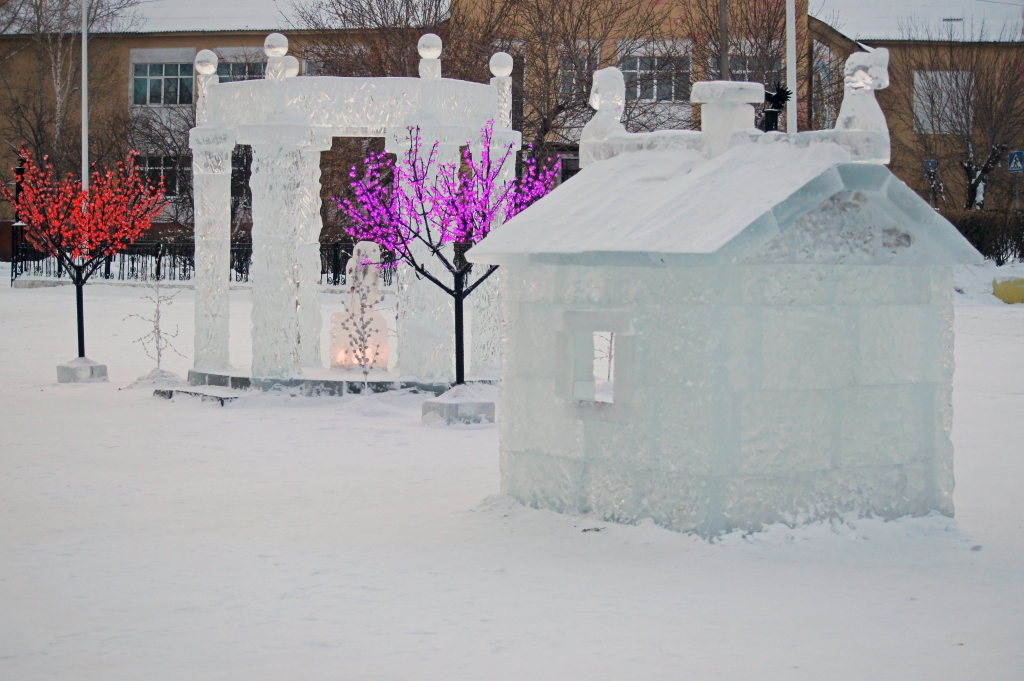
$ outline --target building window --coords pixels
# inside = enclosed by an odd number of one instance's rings
[[[590,72],[590,59],[588,55],[580,55],[575,58],[569,57],[563,57],[559,63],[559,91],[560,99],[564,100],[572,97],[577,94],[585,97],[587,89],[587,76]]]
[[[133,105],[168,105],[189,104],[193,103],[193,63],[151,63],[147,64],[133,64]]]
[[[784,71],[782,57],[774,59],[769,68],[762,70],[759,57],[751,55],[733,54],[730,58],[730,79],[736,81],[760,82],[773,89],[776,82],[785,83]],[[711,78],[715,80],[721,77],[718,57],[713,55],[709,67]],[[763,79],[760,77],[763,70]]]
[[[975,96],[974,73],[969,71],[947,71],[932,70],[914,72],[914,109],[915,131],[924,134],[970,134],[973,128],[973,103]]]
[[[626,85],[626,101],[659,101],[680,102],[689,100],[691,80],[690,58],[685,56],[677,57],[631,56],[624,59],[621,66]]]
[[[219,63],[217,71],[220,83],[244,81],[264,78],[265,66],[265,62],[233,62],[229,63]]]
[[[165,194],[168,198],[173,198],[186,189],[190,173],[190,159],[171,156],[144,156],[138,158],[139,168],[144,174],[148,182],[155,186],[163,179]]]

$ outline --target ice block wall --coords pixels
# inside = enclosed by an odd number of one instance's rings
[[[630,523],[649,517],[667,528],[705,534],[775,522],[795,523],[849,513],[894,517],[938,511],[952,515],[951,379],[953,370],[951,276],[950,268],[758,264],[750,267],[681,268],[504,267],[501,462],[502,491],[529,505]],[[581,401],[573,398],[573,365],[587,365],[592,330],[618,332],[613,405]]]

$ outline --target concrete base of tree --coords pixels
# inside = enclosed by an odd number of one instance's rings
[[[57,383],[94,382],[102,382],[108,380],[107,366],[93,361],[84,357],[80,357],[66,363],[57,366]]]
[[[495,402],[492,397],[493,389],[487,390],[481,386],[464,385],[457,385],[436,398],[428,399],[423,402],[421,420],[422,424],[443,423],[447,425],[458,424],[479,424],[495,422]]]

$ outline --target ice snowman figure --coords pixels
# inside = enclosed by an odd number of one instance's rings
[[[879,48],[864,52],[853,53],[847,60],[844,70],[844,96],[835,127],[838,131],[864,131],[884,133],[888,136],[888,127],[883,113],[875,98],[875,91],[888,87],[889,83],[888,71],[889,53],[886,48]]]
[[[374,308],[380,299],[378,291],[380,248],[374,242],[360,241],[355,247],[346,267],[346,284],[348,288],[344,310],[333,314],[331,320],[331,367],[343,369],[361,369],[365,371],[374,368],[388,369],[388,329],[386,321]]]

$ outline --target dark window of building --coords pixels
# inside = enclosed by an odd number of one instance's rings
[[[141,106],[148,105],[168,105],[189,104],[193,103],[193,67],[192,63],[180,64],[176,63],[170,64],[163,63],[159,64],[133,64],[133,104]]]
[[[220,83],[244,81],[258,79],[263,79],[265,70],[265,62],[230,62],[228,63],[219,63],[217,71]]]
[[[624,59],[620,65],[626,82],[626,101],[669,101],[680,102],[689,100],[691,80],[690,58],[685,56],[677,57],[633,56]]]

